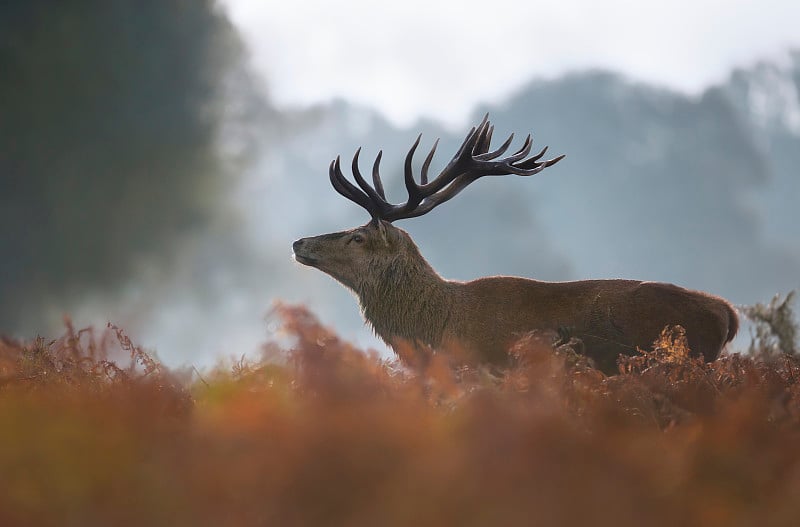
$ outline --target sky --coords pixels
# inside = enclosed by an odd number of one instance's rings
[[[793,0],[699,0],[605,1],[561,0],[554,2],[502,0],[490,2],[471,0],[446,1],[408,0],[397,2],[307,0],[300,2],[249,0],[222,0],[234,22],[241,29],[250,48],[252,65],[266,79],[273,103],[282,108],[304,107],[341,98],[377,109],[398,126],[406,126],[423,116],[437,119],[453,130],[463,128],[475,103],[501,101],[535,78],[552,78],[568,72],[596,68],[612,69],[634,79],[689,93],[697,93],[710,84],[724,80],[733,67],[749,65],[760,59],[778,59],[789,47],[800,48],[800,2]]]

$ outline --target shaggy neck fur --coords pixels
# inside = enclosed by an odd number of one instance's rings
[[[377,335],[390,344],[393,337],[400,337],[412,342],[426,344],[436,348],[441,342],[445,327],[450,317],[452,308],[452,300],[448,292],[448,283],[440,277],[419,253],[417,249],[413,247],[396,255],[393,260],[374,264],[381,267],[371,280],[365,279],[356,285],[355,291],[359,298],[362,312],[365,318],[372,326]]]

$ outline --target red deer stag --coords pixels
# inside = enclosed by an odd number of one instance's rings
[[[371,187],[359,171],[358,160],[360,149],[355,153],[351,167],[357,187],[342,175],[339,156],[330,164],[330,182],[338,193],[364,208],[373,219],[365,225],[345,231],[300,239],[292,244],[296,261],[327,273],[357,295],[363,315],[377,334],[397,351],[404,344],[415,349],[462,350],[481,363],[501,365],[507,360],[507,350],[521,336],[535,329],[567,332],[583,341],[586,353],[605,372],[614,372],[619,353],[633,354],[637,347],[648,348],[668,324],[684,326],[691,352],[711,362],[738,331],[738,318],[732,306],[721,298],[669,284],[620,279],[547,282],[508,276],[486,277],[467,282],[445,280],[428,264],[407,232],[391,224],[397,220],[420,216],[449,200],[481,176],[534,175],[565,157],[541,160],[547,148],[528,158],[533,143],[529,134],[519,151],[501,159],[513,140],[513,133],[497,150],[489,151],[493,128],[487,117],[472,129],[455,155],[439,175],[429,182],[428,171],[438,140],[422,164],[419,184],[412,173],[412,160],[421,136],[416,140],[405,158],[405,185],[409,196],[405,204],[389,204],[379,174],[380,152],[373,165]]]

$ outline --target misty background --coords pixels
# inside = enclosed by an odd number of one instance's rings
[[[322,44],[336,61],[335,50],[357,37],[316,35],[312,26],[294,28],[309,45],[270,42],[268,51],[251,24],[271,16],[296,15],[289,7],[215,1],[87,2],[4,3],[0,18],[0,332],[17,337],[57,336],[68,314],[77,325],[116,323],[169,364],[206,364],[218,357],[252,353],[277,327],[268,314],[273,301],[303,302],[347,338],[383,350],[364,326],[353,297],[329,277],[291,261],[291,242],[296,238],[353,227],[369,220],[365,211],[336,194],[327,181],[327,164],[339,153],[348,161],[360,145],[365,169],[383,148],[382,175],[393,202],[404,200],[401,160],[420,131],[424,148],[443,138],[432,168],[442,169],[469,130],[487,111],[497,127],[495,138],[515,131],[518,145],[528,132],[553,155],[567,154],[565,161],[532,178],[487,178],[425,217],[397,223],[410,232],[431,264],[446,278],[467,279],[498,273],[550,280],[623,277],[671,282],[721,295],[740,305],[761,302],[800,286],[800,38],[757,60],[743,61],[688,89],[630,69],[602,67],[603,62],[564,60],[565,68],[528,72],[484,66],[491,74],[473,73],[477,81],[430,89],[431,101],[453,92],[453,105],[438,113],[419,86],[398,82],[389,87],[365,77],[362,90],[317,92],[307,89],[317,62],[310,52]],[[405,72],[404,55],[378,44],[388,63]],[[389,102],[363,96],[370,91],[393,94]],[[475,40],[501,54],[503,43],[490,45],[487,35]],[[504,87],[491,92],[485,79],[494,75]],[[359,66],[359,56],[346,56],[342,68]],[[548,35],[550,49],[568,40]],[[296,86],[297,100],[287,96],[287,86]]]

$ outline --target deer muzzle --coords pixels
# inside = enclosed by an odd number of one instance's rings
[[[309,244],[306,238],[295,240],[292,246],[294,259],[298,262],[305,265],[314,266],[319,260],[313,255],[313,251],[309,250],[309,246],[314,244]]]

